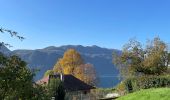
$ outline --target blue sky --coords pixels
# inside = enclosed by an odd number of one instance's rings
[[[16,31],[26,38],[22,43],[16,39],[10,38],[9,35],[0,34],[1,40],[10,43],[15,47],[10,49],[34,49],[43,48],[49,46],[57,46],[70,44],[73,45],[96,45],[109,48],[121,49],[123,45],[131,38],[135,37],[143,43],[147,39],[151,39],[156,36],[159,36],[160,38],[168,43],[170,42],[170,0],[0,0],[0,27],[11,29]]]

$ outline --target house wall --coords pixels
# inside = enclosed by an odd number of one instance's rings
[[[67,92],[66,95],[66,100],[97,100],[96,96],[90,93],[90,91],[76,91],[72,92]],[[85,94],[85,92],[86,92],[86,93]]]

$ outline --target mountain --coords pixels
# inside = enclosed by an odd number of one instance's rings
[[[4,54],[9,54],[7,53],[11,52],[6,46],[2,45],[0,47],[0,52]]]
[[[27,62],[31,69],[32,68],[36,68],[40,69],[35,78],[35,80],[41,79],[43,75],[46,70],[52,69],[57,60],[62,57],[65,51],[70,48],[76,49],[82,56],[86,63],[90,63],[93,64],[99,77],[100,83],[99,82],[99,87],[111,87],[115,85],[119,82],[118,78],[117,78],[113,76],[118,76],[118,71],[112,63],[112,55],[113,51],[116,51],[117,53],[121,53],[121,51],[113,49],[102,48],[98,46],[90,46],[72,45],[67,45],[63,46],[57,47],[52,46],[41,49],[31,50],[17,50],[5,52],[6,53],[7,53],[10,55],[15,55],[13,54],[20,56],[23,60]]]

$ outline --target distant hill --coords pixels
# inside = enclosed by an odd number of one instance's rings
[[[72,48],[76,49],[82,56],[86,63],[90,63],[94,65],[99,76],[100,82],[99,87],[111,87],[119,82],[118,78],[113,77],[118,75],[118,71],[112,63],[112,55],[113,51],[116,51],[117,53],[121,53],[121,51],[113,49],[102,48],[94,45],[95,46],[90,46],[72,45],[66,45],[64,46],[56,47],[52,46],[44,48],[45,49],[27,50],[17,50],[11,51],[8,49],[4,47],[3,47],[2,51],[7,54],[10,55],[15,55],[13,54],[20,56],[23,60],[27,62],[31,69],[32,68],[39,68],[40,70],[40,72],[38,72],[35,78],[35,80],[41,79],[43,75],[46,70],[52,69],[57,60],[62,57],[64,53],[67,49]]]
[[[1,47],[0,45],[0,52],[5,54],[9,54],[7,53],[11,52],[6,46],[2,45]]]

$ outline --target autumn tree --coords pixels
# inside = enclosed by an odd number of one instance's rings
[[[168,53],[167,46],[164,42],[159,39],[161,38],[154,38],[154,40],[148,43],[147,46],[146,50],[144,51],[146,51],[146,55],[144,60],[142,64],[143,64],[143,67],[144,71],[142,71],[146,74],[152,74],[157,75],[164,74],[167,70],[169,64]]]
[[[94,66],[91,64],[85,64],[81,65],[75,68],[74,74],[75,76],[76,77],[88,84],[93,85],[91,86],[95,86],[98,82],[98,80]]]
[[[65,74],[72,74],[73,75],[74,74],[74,70],[76,67],[81,65],[85,63],[84,62],[80,54],[74,49],[70,49],[68,50],[64,53],[64,54],[63,58],[59,59],[59,60],[54,67],[54,72],[60,72],[61,71]]]
[[[123,77],[145,75],[158,75],[166,73],[168,67],[169,61],[167,49],[167,44],[162,41],[161,41],[159,37],[157,37],[152,40],[148,42],[147,43],[145,48],[142,47],[141,43],[135,40],[130,40],[130,42],[123,47],[122,53],[121,55],[117,55],[115,52],[113,56],[114,58],[114,60],[113,61],[115,65],[117,65],[120,70],[120,71],[123,76]]]
[[[73,49],[68,49],[70,50],[67,50],[64,54],[63,58],[59,59],[58,61],[55,65],[53,69],[54,73],[57,73],[70,74],[83,81],[87,83],[92,85],[96,85],[97,81],[97,76],[95,71],[95,67],[94,69],[93,65],[89,64],[85,64],[84,61],[81,56],[77,51]]]

